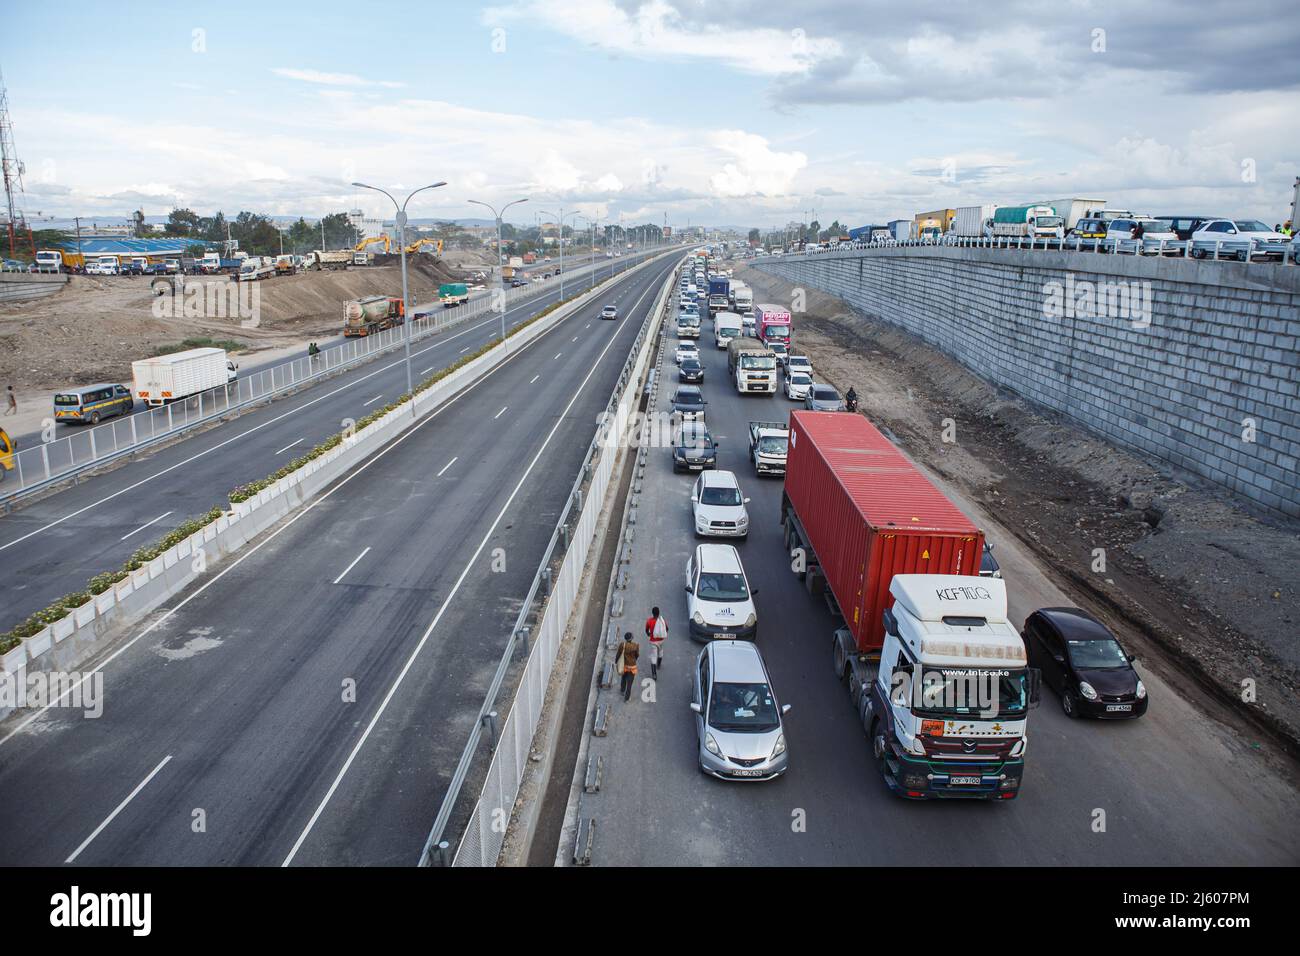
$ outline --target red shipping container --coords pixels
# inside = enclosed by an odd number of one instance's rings
[[[893,575],[903,573],[979,575],[984,533],[863,416],[841,412],[792,411],[783,510],[793,509],[861,652],[877,651],[883,643],[882,612],[894,603],[889,588]]]

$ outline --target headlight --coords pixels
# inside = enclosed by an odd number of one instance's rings
[[[780,734],[776,742],[773,750],[769,759],[774,759],[784,753],[786,749],[786,746],[783,734]]]
[[[1138,699],[1144,699],[1146,696],[1146,689],[1144,684],[1139,678],[1137,685],[1136,695]]]
[[[705,748],[711,753],[717,756],[721,757],[722,755],[719,747],[711,734],[706,733],[705,742]]]
[[[745,624],[746,627],[751,627],[755,625],[757,620],[756,613],[752,612],[747,618]]]
[[[747,515],[741,515],[737,521],[737,528],[743,528],[748,526],[749,520]]]
[[[1094,688],[1086,681],[1081,681],[1079,685],[1079,691],[1086,699],[1093,700],[1098,699],[1098,695]]]
[[[697,611],[692,617],[694,623],[701,626],[705,624],[704,619],[701,613]]]

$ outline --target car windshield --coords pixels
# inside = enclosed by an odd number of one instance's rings
[[[697,358],[687,357],[682,360],[681,368],[686,371],[692,371],[697,370],[701,367]]]
[[[739,489],[735,487],[719,486],[707,486],[701,491],[700,503],[706,505],[729,506],[739,506],[742,502],[741,495]]]
[[[748,592],[743,575],[736,572],[701,572],[695,594],[701,600],[721,602],[742,601],[748,599]]]
[[[769,687],[764,684],[716,683],[713,687],[710,701],[708,724],[719,731],[734,732],[765,733],[777,729],[780,725],[777,707]]]
[[[1127,657],[1117,642],[1111,638],[1067,641],[1068,654],[1074,666],[1081,669],[1110,669],[1127,667],[1129,663]]]
[[[814,386],[812,392],[814,400],[823,401],[837,401],[839,398],[838,392],[833,388],[824,386]]]
[[[1273,230],[1265,224],[1261,222],[1252,220],[1241,220],[1234,223],[1238,230],[1246,232],[1273,232]]]
[[[1175,232],[1175,227],[1173,221],[1165,219],[1156,219],[1144,224],[1144,230],[1147,232]]]
[[[790,375],[790,383],[797,385],[808,385],[812,383],[812,379],[808,374],[796,372]]]
[[[707,431],[696,429],[688,429],[679,432],[677,442],[678,446],[695,450],[706,449],[712,447],[712,441]]]
[[[768,436],[760,439],[757,444],[757,449],[760,454],[772,456],[782,456],[786,455],[788,446],[788,438],[784,437]]]
[[[1003,719],[1024,716],[1028,706],[1028,679],[1026,670],[1012,670],[966,669],[949,671],[926,669],[922,686],[922,705],[913,708],[917,716],[945,718],[978,715],[996,709],[996,717]],[[997,681],[997,702],[992,701],[991,681]]]

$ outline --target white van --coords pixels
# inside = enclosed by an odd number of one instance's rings
[[[731,339],[740,336],[743,330],[742,316],[731,312],[722,312],[714,315],[715,344],[718,349],[727,349]]]

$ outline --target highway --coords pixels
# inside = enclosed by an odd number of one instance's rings
[[[11,720],[0,728],[0,799],[6,807],[6,837],[0,855],[5,864],[414,865],[530,580],[640,324],[676,262],[671,258],[615,282],[603,294],[360,466],[322,496],[180,597],[119,644],[102,664],[105,708],[98,720],[62,708]],[[597,313],[609,302],[620,307],[619,322],[601,322]],[[356,400],[382,387],[373,380],[352,392]],[[275,444],[260,435],[257,448]]]
[[[755,477],[747,455],[748,420],[785,420],[795,404],[783,396],[739,396],[726,374],[726,354],[713,346],[711,320],[705,319],[700,343],[709,429],[720,443],[718,467],[734,471],[749,502],[750,536],[737,546],[756,598],[760,644],[779,703],[793,705],[785,720],[791,767],[784,777],[769,783],[726,783],[700,774],[690,701],[692,668],[701,646],[689,639],[683,588],[685,563],[695,546],[689,496],[696,475],[672,474],[670,448],[650,448],[619,629],[632,631],[645,648],[642,625],[652,605],[660,605],[672,630],[658,684],[640,667],[641,696],[627,703],[612,691],[601,691],[596,704],[612,704],[609,736],[589,739],[590,754],[604,758],[602,791],[582,797],[582,816],[596,819],[593,864],[605,866],[899,865],[968,866],[1294,865],[1300,858],[1300,794],[1284,758],[1185,699],[1142,659],[1137,665],[1151,692],[1151,707],[1145,718],[1130,722],[1071,721],[1062,713],[1057,696],[1045,687],[1041,706],[1030,714],[1024,786],[1018,799],[1006,803],[906,802],[889,794],[872,757],[868,740],[831,665],[831,636],[836,624],[823,600],[809,596],[782,547],[779,520],[782,479]],[[1034,608],[1075,604],[1054,584],[1013,536],[1002,531],[980,507],[932,474],[931,478],[985,529],[996,546],[1017,626]],[[659,410],[668,409],[677,378],[669,333],[660,362]],[[571,861],[573,833],[560,836],[557,863]]]
[[[6,572],[0,586],[0,632],[62,596],[83,587],[92,576],[120,567],[135,550],[156,540],[181,523],[215,506],[228,507],[228,492],[237,485],[262,478],[342,428],[345,419],[357,419],[401,395],[407,386],[404,359],[400,348],[264,406],[140,453],[135,459],[62,488],[0,517],[0,559]],[[422,340],[412,346],[413,376],[418,381],[500,336],[500,314],[486,314],[442,334]],[[507,326],[514,327],[559,299],[558,287],[528,299],[507,311]],[[627,267],[628,256],[597,264],[597,279]],[[579,275],[565,290],[570,297],[585,288]]]

